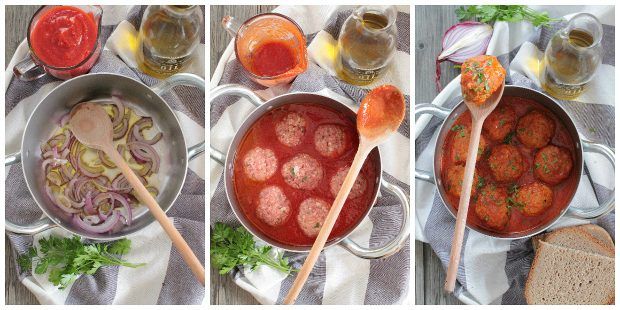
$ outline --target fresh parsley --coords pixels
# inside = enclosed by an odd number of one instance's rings
[[[234,228],[219,222],[214,225],[211,235],[211,247],[210,252],[212,265],[219,270],[219,274],[225,274],[229,272],[234,268],[241,265],[248,267],[252,270],[256,269],[260,265],[266,265],[286,273],[297,272],[298,270],[291,267],[287,259],[280,254],[274,259],[270,254],[272,247],[268,246],[257,247],[251,234],[242,227]]]
[[[455,12],[459,21],[470,20],[477,20],[484,23],[492,23],[498,21],[514,22],[527,21],[531,23],[535,26],[549,26],[550,23],[554,21],[558,21],[558,19],[550,18],[546,12],[538,12],[524,5],[474,5],[470,6],[457,8]]]
[[[27,252],[18,258],[18,264],[22,270],[33,270],[37,274],[43,274],[49,271],[48,280],[60,289],[64,289],[81,275],[84,274],[93,275],[101,266],[122,266],[134,268],[146,265],[144,264],[134,264],[123,260],[118,256],[128,253],[131,246],[131,241],[127,239],[122,239],[109,244],[98,243],[90,244],[86,244],[82,243],[79,237],[65,238],[53,235],[39,240],[39,250],[34,246],[29,248]]]

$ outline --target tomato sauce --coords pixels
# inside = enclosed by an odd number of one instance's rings
[[[562,122],[552,113],[541,105],[532,100],[516,97],[503,97],[497,107],[510,106],[515,110],[517,119],[534,109],[541,111],[553,119],[556,124],[555,134],[549,144],[566,148],[570,151],[573,163],[573,167],[568,178],[554,186],[547,184],[553,191],[553,202],[551,206],[538,216],[527,216],[522,214],[518,207],[509,207],[509,223],[501,230],[497,230],[487,227],[481,219],[476,216],[474,209],[477,196],[473,196],[469,206],[467,220],[469,225],[482,228],[484,230],[516,234],[545,226],[557,216],[570,202],[577,188],[580,177],[578,173],[574,143],[568,131]],[[538,150],[526,147],[520,143],[513,130],[504,141],[493,141],[487,138],[488,144],[487,150],[476,163],[476,168],[480,177],[484,178],[486,184],[494,184],[499,188],[503,187],[507,189],[509,197],[512,196],[512,188],[538,181],[534,174],[534,157]],[[524,164],[524,172],[516,182],[499,183],[494,180],[488,161],[490,149],[502,143],[509,143],[517,147],[522,155]],[[447,168],[454,164],[454,159],[450,156],[454,137],[459,132],[451,130],[444,143],[444,152],[441,159],[441,171],[442,179],[446,179]],[[464,125],[471,125],[471,115],[467,110],[454,122],[453,126]],[[446,192],[447,202],[454,210],[458,209],[459,198]]]
[[[313,244],[315,237],[309,237],[304,234],[297,222],[298,209],[301,202],[309,197],[316,197],[324,200],[331,205],[334,200],[330,190],[330,179],[340,168],[348,166],[352,163],[359,142],[355,125],[355,121],[332,109],[321,105],[306,103],[286,105],[275,109],[260,117],[247,132],[239,146],[235,155],[233,171],[233,185],[235,194],[242,212],[252,225],[268,237],[281,243],[298,246],[309,246]],[[360,173],[367,181],[366,191],[360,197],[353,199],[347,199],[328,240],[332,240],[347,234],[360,222],[373,202],[374,193],[378,190],[378,177],[375,162],[379,159],[372,153],[364,164]],[[286,183],[281,173],[282,165],[295,156],[302,153],[308,154],[319,162],[324,170],[323,177],[318,186],[312,190],[295,189]],[[291,208],[290,214],[283,224],[275,227],[267,225],[257,217],[256,212],[259,194],[262,189],[271,185],[277,185],[282,189],[290,202]],[[349,139],[349,145],[343,154],[335,158],[328,158],[321,156],[314,146],[314,133],[317,127],[324,124],[331,124],[343,126]],[[265,181],[259,182],[250,179],[244,172],[242,160],[247,153],[255,147],[269,148],[274,152],[278,160],[278,168],[275,174]],[[297,112],[306,119],[306,130],[299,145],[292,147],[286,146],[278,141],[275,130],[276,124],[290,112]]]
[[[294,52],[289,45],[283,42],[273,41],[264,43],[257,47],[255,51],[253,51],[251,60],[252,64],[252,72],[259,76],[274,76],[282,74],[294,68],[296,64],[296,57]]]
[[[61,68],[69,67],[77,65],[86,59],[95,48],[97,43],[98,35],[98,30],[97,23],[92,13],[87,13],[79,8],[68,6],[59,6],[51,9],[43,14],[36,23],[31,31],[29,40],[35,55],[46,65]]]

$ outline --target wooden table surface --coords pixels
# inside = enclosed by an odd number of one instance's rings
[[[25,39],[30,18],[40,6],[7,6],[5,10],[5,65],[8,65],[17,47]],[[6,304],[39,304],[33,294],[28,291],[24,285],[19,280],[17,275],[15,261],[13,257],[11,248],[7,237],[5,237],[5,300]]]
[[[224,16],[229,15],[234,17],[242,22],[257,14],[271,11],[277,6],[218,6],[210,5],[210,25],[211,35],[210,58],[210,75],[212,75],[222,54],[229,43],[231,38],[221,25],[221,21]],[[259,304],[251,295],[242,289],[233,282],[230,276],[222,276],[218,274],[217,270],[211,269],[210,272],[211,282],[210,299],[212,304],[232,305],[255,304]]]
[[[435,60],[441,49],[441,38],[446,30],[457,21],[454,11],[459,6],[415,6],[415,74],[416,78],[415,93],[415,103],[430,103],[437,94],[435,84]],[[463,304],[452,295],[444,293],[443,286],[445,279],[445,271],[430,245],[415,241],[415,248],[416,304],[429,304],[433,305],[448,304]],[[441,82],[444,86],[458,75],[459,71],[448,63],[442,63],[441,68]]]

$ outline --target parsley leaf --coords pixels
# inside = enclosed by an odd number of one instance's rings
[[[288,274],[299,271],[289,266],[288,260],[280,252],[275,259],[270,254],[272,247],[268,246],[257,247],[251,234],[243,227],[239,227],[235,229],[223,223],[217,222],[214,227],[211,234],[211,245],[210,252],[212,265],[219,270],[219,274],[226,274],[236,267],[242,265],[248,267],[252,270],[256,269],[259,265],[266,265]]]
[[[457,8],[455,12],[457,17],[460,21],[469,20],[477,20],[484,23],[492,23],[498,21],[514,22],[527,21],[537,27],[542,26],[548,27],[551,22],[558,21],[558,19],[550,18],[546,12],[538,12],[524,5],[473,5],[471,6]]]
[[[93,275],[101,266],[123,266],[135,268],[146,264],[132,264],[121,259],[117,256],[128,253],[131,245],[131,241],[127,239],[122,239],[110,244],[97,243],[95,244],[83,244],[79,237],[75,236],[71,238],[64,238],[52,235],[47,238],[43,238],[39,240],[39,250],[33,246],[24,254],[17,259],[20,267],[23,271],[32,270],[37,274],[43,274],[49,271],[48,280],[60,289],[64,289],[83,274]]]

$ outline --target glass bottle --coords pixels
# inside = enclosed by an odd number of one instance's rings
[[[185,69],[191,64],[194,58],[193,52],[200,42],[200,32],[203,19],[202,11],[198,5],[153,5],[148,6],[143,16],[139,32],[137,58],[138,65],[140,70],[154,77],[162,79]]]
[[[551,39],[546,47],[541,76],[541,85],[546,92],[556,98],[569,100],[577,97],[586,90],[587,85],[592,79],[602,61],[602,52],[601,41],[603,33],[602,26],[596,17],[587,13],[580,13],[571,18],[565,28],[558,31]]]
[[[366,85],[371,83],[386,72],[396,51],[397,39],[397,30],[396,23],[397,11],[394,6],[360,6],[348,18],[343,25],[340,32],[338,42],[338,56],[336,60],[336,71],[339,78],[351,84],[358,85]]]

